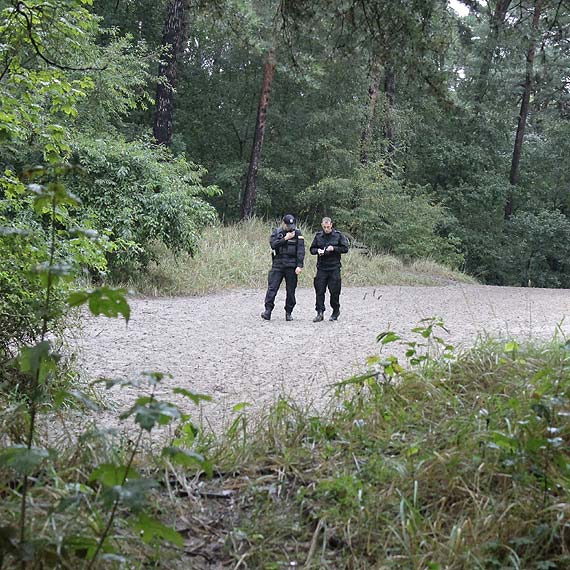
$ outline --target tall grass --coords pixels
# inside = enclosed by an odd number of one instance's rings
[[[164,246],[157,245],[155,250],[157,261],[150,266],[148,272],[133,279],[128,285],[137,292],[146,295],[197,295],[234,288],[264,288],[267,283],[267,274],[271,264],[270,248],[268,242],[270,232],[279,222],[273,224],[254,219],[229,226],[218,225],[206,229],[201,238],[199,251],[193,258],[184,253],[174,254]],[[394,284],[419,285],[435,285],[447,281],[475,282],[466,275],[427,260],[407,264],[393,256],[385,255],[368,255],[353,247],[343,258],[343,283],[347,286],[385,285]],[[301,275],[299,285],[303,287],[311,287],[315,272],[316,259],[307,252],[314,234],[309,228],[302,228],[307,248],[305,270]]]
[[[429,357],[402,369],[393,357],[372,358],[370,372],[340,385],[328,413],[320,415],[283,400],[274,405],[256,432],[248,436],[244,446],[231,439],[219,452],[218,467],[225,475],[212,486],[232,490],[232,503],[227,505],[226,548],[238,568],[272,568],[461,570],[474,569],[561,569],[570,567],[570,353],[568,345],[557,340],[546,346],[521,348],[515,343],[488,342],[454,357],[448,346],[443,357]],[[204,501],[199,508],[206,513],[213,503]]]

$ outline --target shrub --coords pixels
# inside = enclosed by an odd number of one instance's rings
[[[200,181],[205,172],[202,168],[188,162],[182,157],[173,157],[167,150],[146,141],[126,142],[122,140],[95,139],[76,139],[74,147],[77,159],[84,171],[84,175],[70,180],[69,185],[82,200],[97,229],[101,231],[109,231],[112,239],[117,243],[118,249],[108,255],[109,266],[115,277],[122,278],[146,267],[153,257],[151,243],[160,241],[175,251],[195,252],[200,228],[215,221],[215,210],[204,201],[205,196],[219,194],[216,186],[204,187]]]
[[[307,209],[330,214],[337,224],[347,230],[353,237],[362,242],[375,252],[385,252],[410,259],[429,258],[457,267],[464,261],[459,251],[460,240],[452,236],[443,234],[449,215],[443,205],[435,203],[424,188],[405,184],[396,178],[388,176],[380,167],[374,165],[362,169],[351,178],[343,179],[324,179],[303,194],[302,201]]]
[[[69,289],[70,283],[84,268],[93,268],[102,271],[106,268],[104,252],[109,246],[105,239],[100,239],[96,231],[88,229],[78,229],[69,211],[79,204],[73,197],[67,198],[63,197],[57,207],[52,204],[50,196],[60,196],[64,192],[58,182],[43,183],[47,172],[42,168],[37,168],[27,173],[23,177],[33,177],[36,183],[29,185],[29,189],[9,171],[0,180],[0,257],[2,261],[0,268],[0,376],[10,375],[8,362],[22,347],[34,344],[40,336],[52,335],[61,329],[67,314],[64,303],[64,298]],[[46,305],[46,285],[45,268],[49,263],[55,267],[54,275],[49,284],[49,305]],[[57,224],[51,229],[47,221],[53,217]],[[76,270],[70,271],[71,262],[76,264]],[[56,251],[53,246],[56,241],[60,244]],[[54,168],[63,174],[66,169]]]
[[[508,247],[504,248],[509,252],[508,258],[511,262],[510,268],[515,284],[545,287],[570,287],[570,277],[569,273],[570,257],[568,250],[568,244],[570,240],[570,222],[567,217],[558,211],[544,211],[536,214],[528,212],[522,212],[511,219],[506,228]]]

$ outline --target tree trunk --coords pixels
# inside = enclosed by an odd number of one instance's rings
[[[178,57],[183,51],[187,36],[187,24],[186,24],[189,0],[170,0],[163,30],[162,45],[166,49],[159,67],[158,80],[156,95],[153,134],[157,143],[167,146],[171,146],[173,125],[173,98],[177,80],[177,63]]]
[[[267,55],[263,71],[263,79],[257,114],[256,125],[254,133],[254,137],[241,207],[241,219],[250,218],[254,212],[257,191],[256,186],[256,181],[265,132],[267,111],[269,104],[269,99],[276,65],[274,48],[271,48]]]
[[[360,144],[360,163],[364,165],[368,164],[370,146],[372,139],[373,124],[376,114],[378,95],[380,83],[381,70],[381,66],[377,58],[372,63],[370,72],[371,82],[368,92],[368,99],[367,112],[361,135]]]
[[[526,69],[523,94],[518,119],[518,123],[514,146],[509,180],[511,187],[504,209],[504,215],[505,219],[509,219],[513,212],[514,207],[513,202],[513,193],[512,188],[518,184],[520,171],[519,167],[521,154],[529,108],[531,93],[533,89],[533,77],[534,69],[535,49],[542,4],[542,0],[536,0],[535,2],[530,40],[526,60]]]
[[[479,113],[488,85],[488,79],[492,65],[493,56],[497,47],[501,30],[504,24],[511,0],[497,0],[495,6],[494,12],[490,22],[490,30],[485,43],[481,66],[475,87],[475,113]]]
[[[393,155],[396,145],[396,137],[394,119],[395,96],[396,92],[395,87],[395,73],[393,67],[386,67],[384,81],[384,92],[386,96],[387,104],[387,110],[384,131],[384,137],[388,144],[388,154]]]

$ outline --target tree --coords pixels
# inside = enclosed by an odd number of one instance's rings
[[[178,60],[187,38],[187,20],[189,4],[189,0],[169,0],[163,31],[162,43],[164,50],[163,59],[160,64],[157,83],[153,134],[156,141],[160,144],[170,147],[172,140],[173,116],[173,97],[177,82],[177,72]]]
[[[369,155],[369,148],[372,140],[373,122],[376,116],[378,97],[378,93],[380,85],[382,69],[378,58],[373,58],[370,68],[370,85],[368,89],[368,101],[364,125],[361,136],[360,157],[360,162],[364,165],[368,163]]]
[[[489,30],[483,51],[479,71],[474,89],[475,93],[475,114],[478,114],[486,92],[489,75],[491,71],[493,61],[493,57],[497,49],[501,32],[504,26],[509,7],[512,0],[496,0],[495,4],[495,8],[492,12],[489,5]]]
[[[528,49],[526,59],[526,71],[519,115],[516,134],[513,151],[509,179],[511,186],[517,186],[519,178],[519,166],[526,125],[529,109],[530,100],[534,82],[533,78],[534,72],[535,49],[543,0],[535,0]],[[505,219],[509,219],[513,212],[513,192],[511,191],[508,196],[505,206]]]
[[[254,136],[251,153],[245,184],[241,209],[241,219],[246,219],[253,215],[256,197],[256,186],[257,176],[265,132],[267,113],[276,64],[275,57],[275,50],[272,46],[268,52],[264,63],[262,85],[258,106],[256,122],[254,132]]]

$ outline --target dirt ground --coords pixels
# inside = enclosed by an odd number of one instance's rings
[[[132,317],[127,327],[124,320],[87,317],[80,340],[80,359],[89,378],[138,378],[143,371],[158,371],[173,375],[161,383],[157,396],[182,404],[197,420],[201,418],[217,432],[236,417],[231,407],[240,402],[250,402],[252,411],[264,410],[281,393],[301,403],[321,408],[332,384],[365,369],[365,357],[378,353],[377,334],[389,329],[409,338],[411,329],[424,317],[441,316],[450,332],[445,339],[456,346],[468,346],[479,335],[525,340],[551,338],[555,331],[569,332],[570,323],[564,319],[570,311],[570,291],[449,284],[434,287],[384,286],[380,287],[344,288],[341,297],[341,316],[338,322],[328,322],[329,308],[322,323],[314,323],[314,293],[312,289],[298,289],[293,323],[284,320],[284,290],[279,292],[272,321],[261,320],[264,290],[240,290],[189,298],[130,299]],[[109,407],[96,416],[101,424],[116,425],[118,413],[130,406],[137,392],[133,387],[103,393]],[[171,396],[171,389],[176,386],[211,396],[213,400],[200,411],[190,402]],[[391,344],[388,353],[402,353],[395,344]]]

